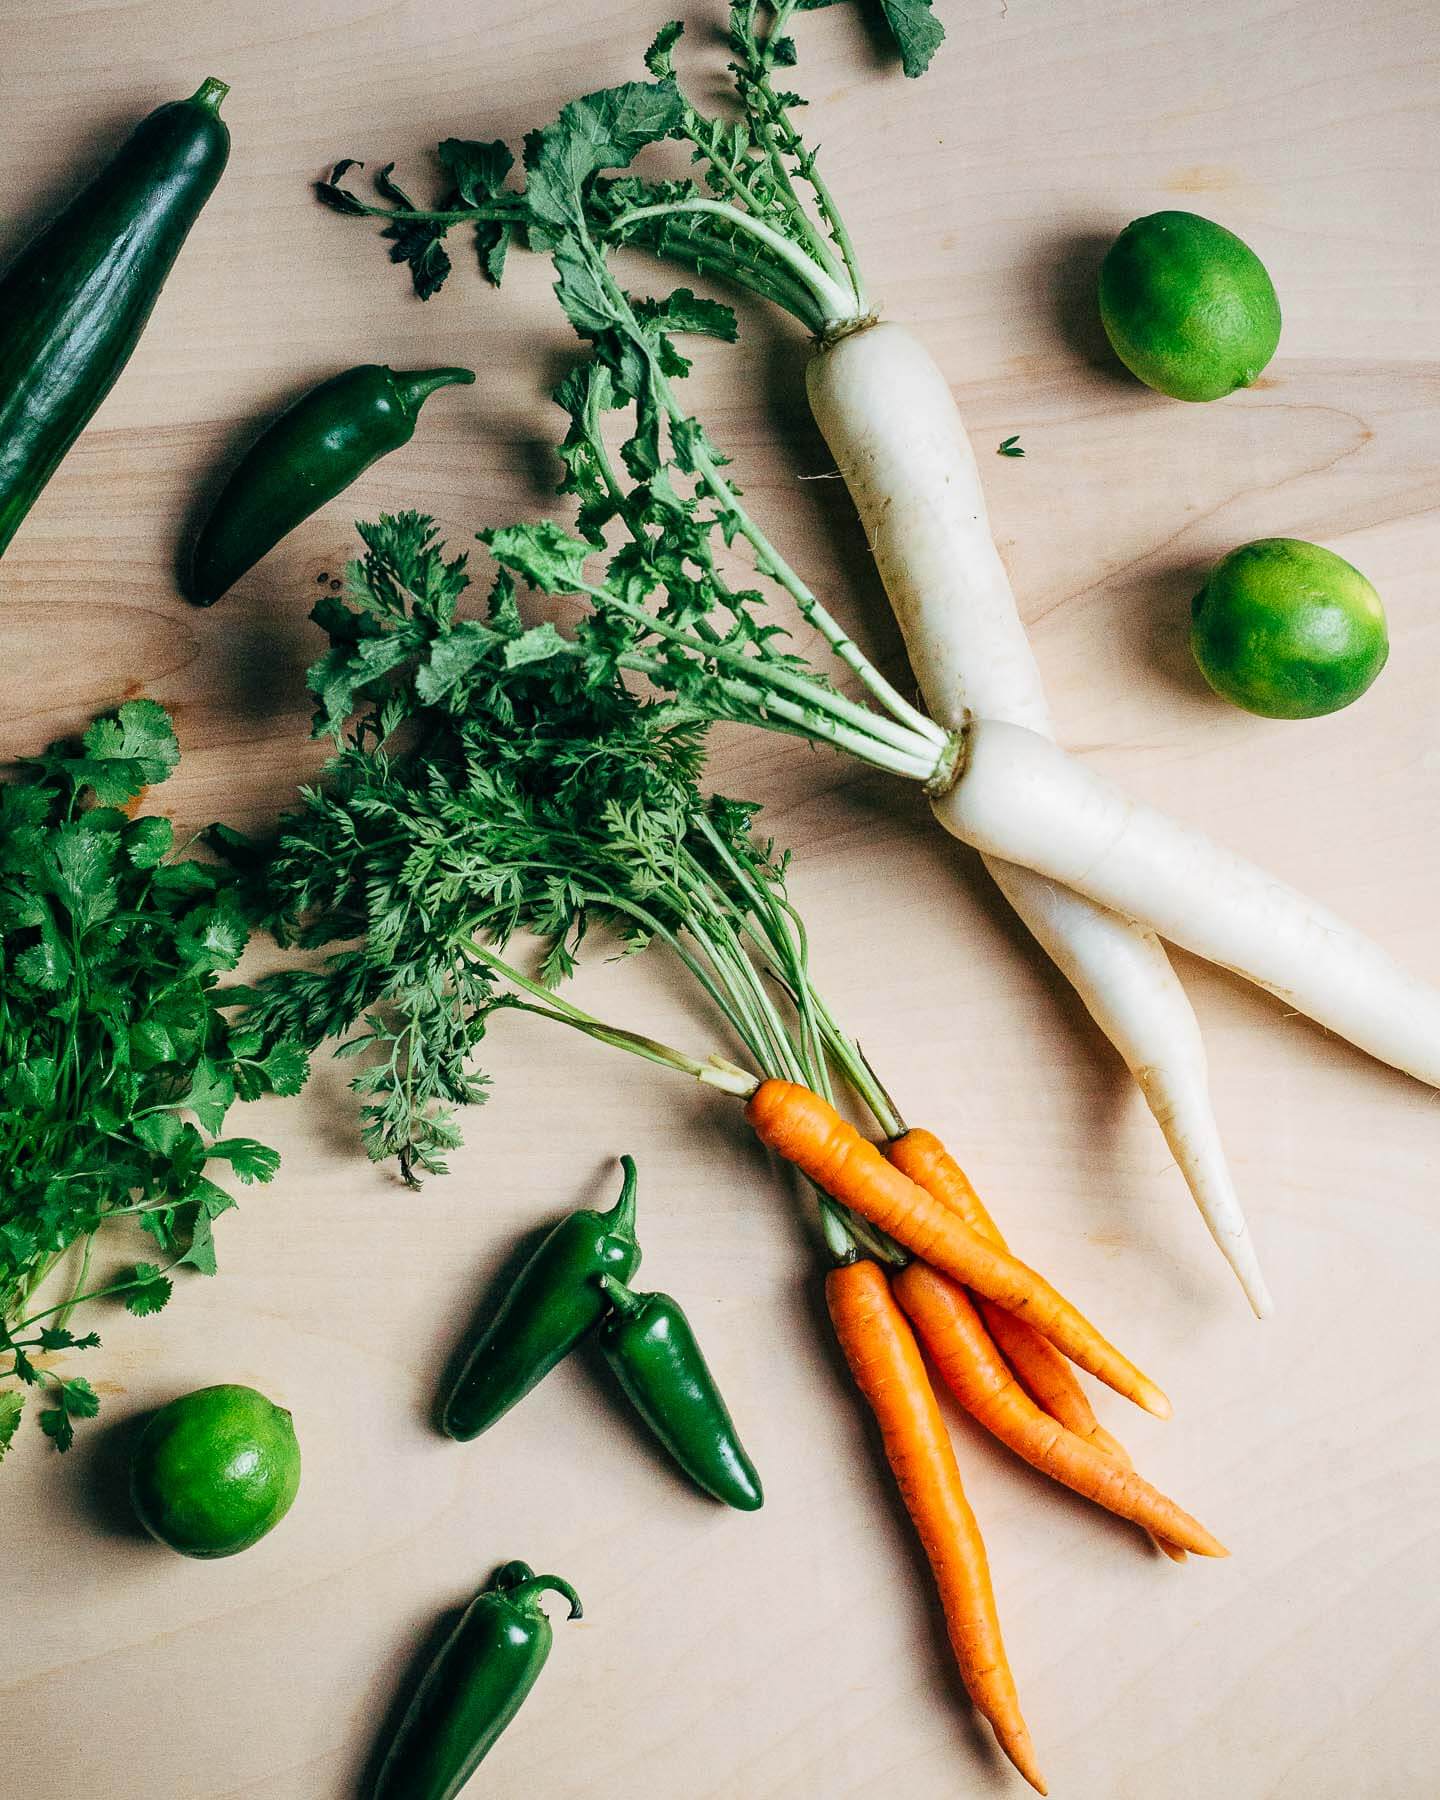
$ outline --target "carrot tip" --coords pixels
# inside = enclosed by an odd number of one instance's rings
[[[1147,1384],[1135,1393],[1134,1398],[1137,1404],[1152,1415],[1161,1420],[1169,1420],[1173,1415],[1173,1407],[1168,1397],[1159,1389],[1152,1384]]]
[[[1015,1768],[1036,1792],[1043,1796],[1049,1792],[1046,1783],[1040,1771],[1032,1742],[1027,1731],[1022,1725],[1018,1731],[1013,1730],[1002,1732],[992,1720],[992,1726],[1001,1749]]]

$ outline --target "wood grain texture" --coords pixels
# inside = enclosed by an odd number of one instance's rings
[[[569,1575],[587,1606],[475,1790],[516,1800],[678,1793],[699,1800],[927,1800],[1017,1791],[962,1701],[923,1573],[826,1329],[809,1226],[728,1105],[522,1019],[492,1040],[496,1089],[451,1177],[412,1197],[358,1155],[342,1075],[326,1067],[304,1103],[262,1103],[246,1125],[285,1151],[283,1179],[224,1221],[219,1280],[187,1283],[160,1320],[105,1316],[91,1366],[106,1412],[60,1463],[29,1429],[0,1474],[0,1769],[42,1800],[332,1800],[354,1792],[375,1728],[436,1617],[510,1556]],[[802,75],[829,172],[888,311],[917,325],[956,385],[1064,740],[1102,767],[1316,892],[1436,980],[1440,865],[1440,280],[1440,19],[1431,0],[1341,8],[1330,0],[939,0],[952,39],[926,82],[903,84],[848,7],[801,21]],[[1440,1760],[1440,1447],[1435,1430],[1440,1102],[1211,970],[1184,965],[1210,1041],[1218,1109],[1280,1314],[1258,1327],[1212,1249],[1137,1095],[1072,998],[913,794],[789,742],[718,732],[715,782],[767,801],[834,1001],[910,1115],[954,1143],[1014,1242],[1166,1385],[1177,1411],[1167,1427],[1100,1402],[1145,1471],[1230,1543],[1230,1562],[1179,1570],[955,1421],[958,1451],[991,1551],[1009,1647],[1052,1793],[1079,1800],[1397,1800],[1434,1792]],[[517,136],[574,93],[634,74],[662,0],[253,0],[0,0],[0,255],[114,146],[136,117],[212,72],[231,82],[232,160],[127,371],[0,564],[0,754],[21,754],[140,690],[176,712],[186,759],[164,797],[181,821],[263,822],[318,759],[306,736],[307,595],[349,555],[349,517],[414,502],[438,514],[452,538],[546,505],[556,418],[542,396],[573,346],[540,264],[520,258],[499,297],[463,274],[422,309],[361,225],[320,212],[306,184],[346,152],[424,174],[441,136]],[[461,1450],[429,1433],[427,1401],[459,1330],[523,1235],[561,1210],[611,1193],[624,1149],[640,1158],[647,1277],[689,1303],[767,1484],[763,1513],[728,1517],[686,1492],[647,1452],[584,1356],[482,1441]],[[182,524],[255,418],[341,365],[472,361],[484,379],[431,402],[414,442],[296,534],[211,614],[185,608],[170,577]],[[1208,696],[1185,652],[1188,598],[1210,560],[1250,536],[1316,537],[1359,564],[1387,600],[1393,658],[1376,692],[1354,711],[1302,726],[1246,719]],[[1132,216],[1174,204],[1219,217],[1265,256],[1286,308],[1281,354],[1255,389],[1208,408],[1173,405],[1135,385],[1105,354],[1090,296],[1103,245]],[[123,1464],[136,1419],[178,1390],[248,1380],[294,1409],[306,1461],[302,1494],[284,1527],[243,1559],[191,1565],[138,1538],[124,1516]],[[890,674],[904,663],[839,482],[806,416],[796,332],[749,308],[740,349],[702,347],[692,390],[762,516]],[[579,993],[704,1047],[715,1028],[659,963],[588,970]],[[985,453],[1018,430],[1024,462]]]

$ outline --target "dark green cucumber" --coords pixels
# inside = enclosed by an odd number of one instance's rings
[[[124,368],[150,316],[170,268],[227,162],[230,134],[217,112],[228,85],[208,78],[190,99],[164,105],[146,117],[108,165],[24,250],[0,282],[0,552],[5,550],[31,506]]]

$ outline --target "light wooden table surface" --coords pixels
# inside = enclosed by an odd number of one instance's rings
[[[0,1475],[0,1787],[33,1800],[327,1800],[353,1792],[377,1722],[432,1621],[506,1557],[567,1573],[587,1603],[475,1790],[515,1800],[880,1800],[1019,1792],[963,1702],[916,1551],[825,1330],[809,1226],[726,1104],[522,1020],[494,1035],[495,1090],[451,1176],[414,1197],[358,1155],[341,1075],[323,1068],[304,1103],[264,1103],[244,1125],[285,1151],[283,1178],[223,1221],[219,1280],[186,1282],[161,1319],[100,1318],[106,1346],[84,1360],[105,1410],[63,1462],[29,1428]],[[831,176],[889,312],[917,324],[957,388],[1064,739],[1093,762],[1316,892],[1435,980],[1440,872],[1440,161],[1434,3],[940,0],[951,41],[926,82],[903,83],[848,8],[800,21],[801,77]],[[1053,1794],[1073,1800],[1405,1800],[1440,1787],[1440,1456],[1435,1421],[1437,1099],[1209,969],[1183,965],[1211,1043],[1217,1106],[1280,1313],[1253,1323],[1116,1059],[962,853],[928,827],[915,795],[788,741],[717,733],[716,784],[767,801],[834,1000],[911,1116],[954,1141],[1017,1243],[1158,1375],[1177,1403],[1167,1427],[1102,1404],[1148,1471],[1229,1541],[1229,1563],[1173,1569],[1126,1529],[1045,1485],[957,1418],[955,1439],[991,1552],[1011,1655]],[[7,252],[149,108],[213,73],[229,81],[233,157],[129,368],[0,566],[0,751],[23,754],[141,690],[175,711],[185,762],[163,798],[182,821],[263,822],[315,764],[302,671],[318,650],[308,596],[350,553],[349,517],[409,503],[437,512],[452,537],[546,506],[557,420],[542,394],[574,347],[539,262],[518,257],[501,296],[462,273],[422,309],[363,226],[320,211],[307,186],[339,154],[397,160],[421,182],[441,136],[518,136],[574,93],[633,75],[667,0],[254,0],[0,0],[0,251]],[[612,1188],[624,1149],[640,1157],[647,1278],[689,1302],[768,1485],[762,1514],[730,1517],[693,1497],[647,1453],[581,1357],[482,1442],[460,1449],[430,1434],[425,1409],[460,1324],[525,1231]],[[473,361],[480,383],[433,400],[414,442],[297,534],[211,614],[185,608],[169,569],[196,487],[256,417],[338,366]],[[1187,604],[1201,568],[1241,540],[1278,532],[1323,540],[1366,570],[1390,609],[1392,664],[1362,706],[1316,724],[1264,724],[1213,701],[1187,660]],[[1099,251],[1128,218],[1168,205],[1199,209],[1242,233],[1268,261],[1286,309],[1282,351],[1257,389],[1205,408],[1168,403],[1126,379],[1104,353],[1090,298]],[[242,1559],[195,1565],[136,1537],[119,1498],[128,1421],[189,1386],[247,1380],[293,1408],[305,1453],[304,1489],[283,1528]],[[796,331],[747,307],[741,349],[702,348],[692,391],[765,519],[892,674],[904,663],[840,486],[805,414]],[[581,990],[646,1026],[706,1045],[714,1028],[658,962],[587,973]],[[1024,462],[987,453],[1019,431]]]

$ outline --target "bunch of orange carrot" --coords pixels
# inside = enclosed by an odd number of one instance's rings
[[[1121,1445],[1100,1426],[1070,1364],[1075,1363],[1158,1417],[1170,1416],[1169,1400],[1059,1293],[1012,1254],[961,1168],[931,1133],[910,1128],[878,1149],[811,1089],[772,1079],[759,1085],[747,1104],[747,1118],[765,1144],[803,1171],[824,1192],[911,1254],[901,1268],[855,1250],[826,1279],[829,1313],[852,1374],[876,1417],[889,1463],[934,1573],[953,1649],[968,1692],[1011,1762],[1039,1793],[1046,1793],[1005,1650],[984,1546],[922,1358],[921,1343],[959,1403],[1017,1455],[1064,1485],[1145,1529],[1173,1560],[1228,1554],[1204,1527],[1136,1473]]]

